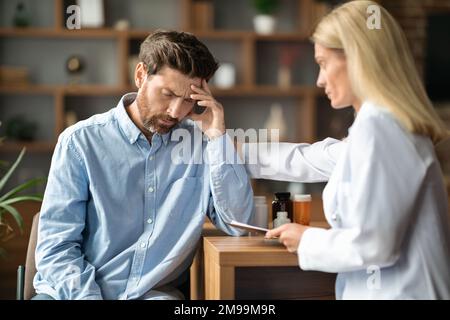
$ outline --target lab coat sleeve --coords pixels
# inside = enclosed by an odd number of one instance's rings
[[[285,143],[245,143],[242,147],[242,152],[247,170],[252,178],[259,178],[284,181],[301,182],[307,182],[307,183],[328,181],[343,147],[346,142],[330,138],[324,140],[313,144],[301,143],[302,144]]]
[[[426,173],[426,167],[415,154],[416,150],[406,136],[399,139],[398,135],[407,135],[404,131],[392,127],[398,125],[393,123],[391,127],[378,121],[366,121],[349,140],[349,157],[350,175],[347,181],[340,181],[337,189],[339,200],[347,203],[348,212],[337,213],[342,216],[341,227],[327,230],[315,228],[308,229],[304,233],[298,249],[299,265],[304,270],[315,270],[327,272],[345,272],[363,270],[370,266],[386,267],[394,264],[398,259],[404,237],[409,225],[415,221],[414,204]]]

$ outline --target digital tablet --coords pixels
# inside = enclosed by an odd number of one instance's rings
[[[234,227],[247,230],[248,231],[256,232],[264,234],[270,230],[268,229],[259,227],[246,224],[238,222],[234,220],[231,221],[226,223]]]

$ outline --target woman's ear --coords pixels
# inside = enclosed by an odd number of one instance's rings
[[[137,87],[137,88],[141,88],[147,77],[147,71],[143,62],[139,62],[136,66],[135,71],[135,83]]]

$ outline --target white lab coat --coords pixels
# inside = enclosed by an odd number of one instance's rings
[[[281,143],[278,149],[269,149],[266,145],[244,144],[243,151],[248,170],[253,178],[260,178],[304,182],[328,181],[323,193],[324,212],[331,229],[309,228],[303,235],[298,250],[299,264],[302,269],[338,273],[336,284],[336,299],[450,299],[450,228],[447,196],[440,167],[435,155],[432,143],[427,137],[412,134],[402,128],[390,112],[366,101],[361,108],[345,142],[329,138],[313,144],[299,144]]]

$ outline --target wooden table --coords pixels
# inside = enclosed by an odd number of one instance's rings
[[[335,274],[317,272],[303,271],[298,267],[297,255],[288,252],[286,248],[274,240],[266,240],[262,237],[250,237],[246,236],[240,237],[217,236],[215,237],[205,237],[203,244],[204,249],[205,281],[205,299],[291,299],[304,299],[317,298],[334,299],[334,292]]]
[[[202,237],[199,242],[198,247],[189,271],[190,273],[190,300],[205,300],[204,277],[204,264],[203,237],[222,236],[226,235],[223,231],[219,230],[207,219],[204,224],[202,233]]]

